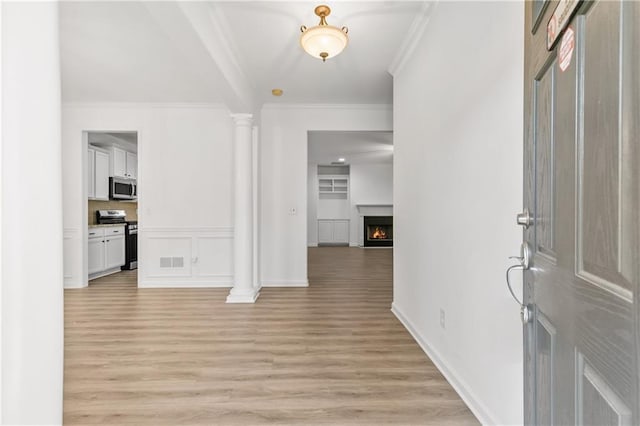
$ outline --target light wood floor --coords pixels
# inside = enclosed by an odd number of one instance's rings
[[[255,305],[224,304],[229,289],[136,289],[136,272],[124,272],[93,281],[87,289],[65,290],[65,337],[64,420],[66,424],[294,424],[298,425],[339,424],[424,424],[439,425],[478,424],[472,414],[390,311],[392,295],[392,251],[388,249],[368,250],[356,248],[318,248],[309,250],[309,288],[265,288]]]

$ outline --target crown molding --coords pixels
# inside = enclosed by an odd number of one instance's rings
[[[435,0],[430,2],[424,2],[420,11],[414,19],[401,45],[397,54],[394,58],[389,66],[388,71],[391,75],[396,76],[402,69],[415,50],[427,26],[439,0]]]
[[[98,108],[121,109],[206,109],[219,110],[230,113],[229,109],[226,105],[221,103],[183,102],[62,102],[62,108]]]
[[[226,98],[228,105],[237,110],[253,110],[255,103],[253,96],[254,88],[246,76],[237,55],[238,50],[230,35],[230,26],[223,14],[214,3],[204,2],[178,2],[178,6],[209,53],[212,60],[225,79],[229,88]]]
[[[328,110],[332,109],[347,110],[378,110],[391,111],[393,108],[392,104],[317,104],[275,103],[264,103],[261,110],[291,110],[293,109],[298,110],[302,109],[307,110]]]

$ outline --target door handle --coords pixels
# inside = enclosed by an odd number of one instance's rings
[[[517,214],[516,219],[517,224],[524,227],[526,229],[533,224],[533,219],[529,211],[525,208],[521,213]]]
[[[508,289],[513,298],[518,304],[520,308],[521,319],[524,325],[531,321],[532,317],[532,309],[528,306],[524,304],[524,300],[518,298],[513,290],[510,280],[510,274],[512,271],[519,270],[524,271],[530,269],[531,254],[531,250],[529,246],[525,241],[521,245],[521,252],[520,256],[512,256],[508,258],[518,260],[519,264],[511,265],[506,271],[506,280]]]

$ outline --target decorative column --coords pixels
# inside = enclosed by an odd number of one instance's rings
[[[254,303],[259,295],[259,290],[253,286],[253,181],[252,172],[253,168],[252,153],[252,128],[253,118],[252,114],[231,114],[235,124],[234,135],[235,158],[234,165],[234,268],[234,285],[227,298],[227,303]]]

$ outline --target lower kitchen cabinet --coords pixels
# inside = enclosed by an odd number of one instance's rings
[[[105,246],[104,235],[100,236],[102,237],[93,238],[90,236],[88,240],[88,271],[89,275],[91,275],[105,270]]]
[[[121,266],[125,264],[125,245],[124,226],[116,226],[118,227],[92,228],[89,229],[88,248],[88,269],[89,279],[91,279],[111,273],[119,271]]]
[[[320,219],[318,222],[318,244],[349,244],[349,220],[337,219]]]
[[[105,250],[106,254],[106,269],[123,266],[125,262],[125,251],[124,230],[122,235],[116,236],[107,237],[105,242],[106,248]]]

